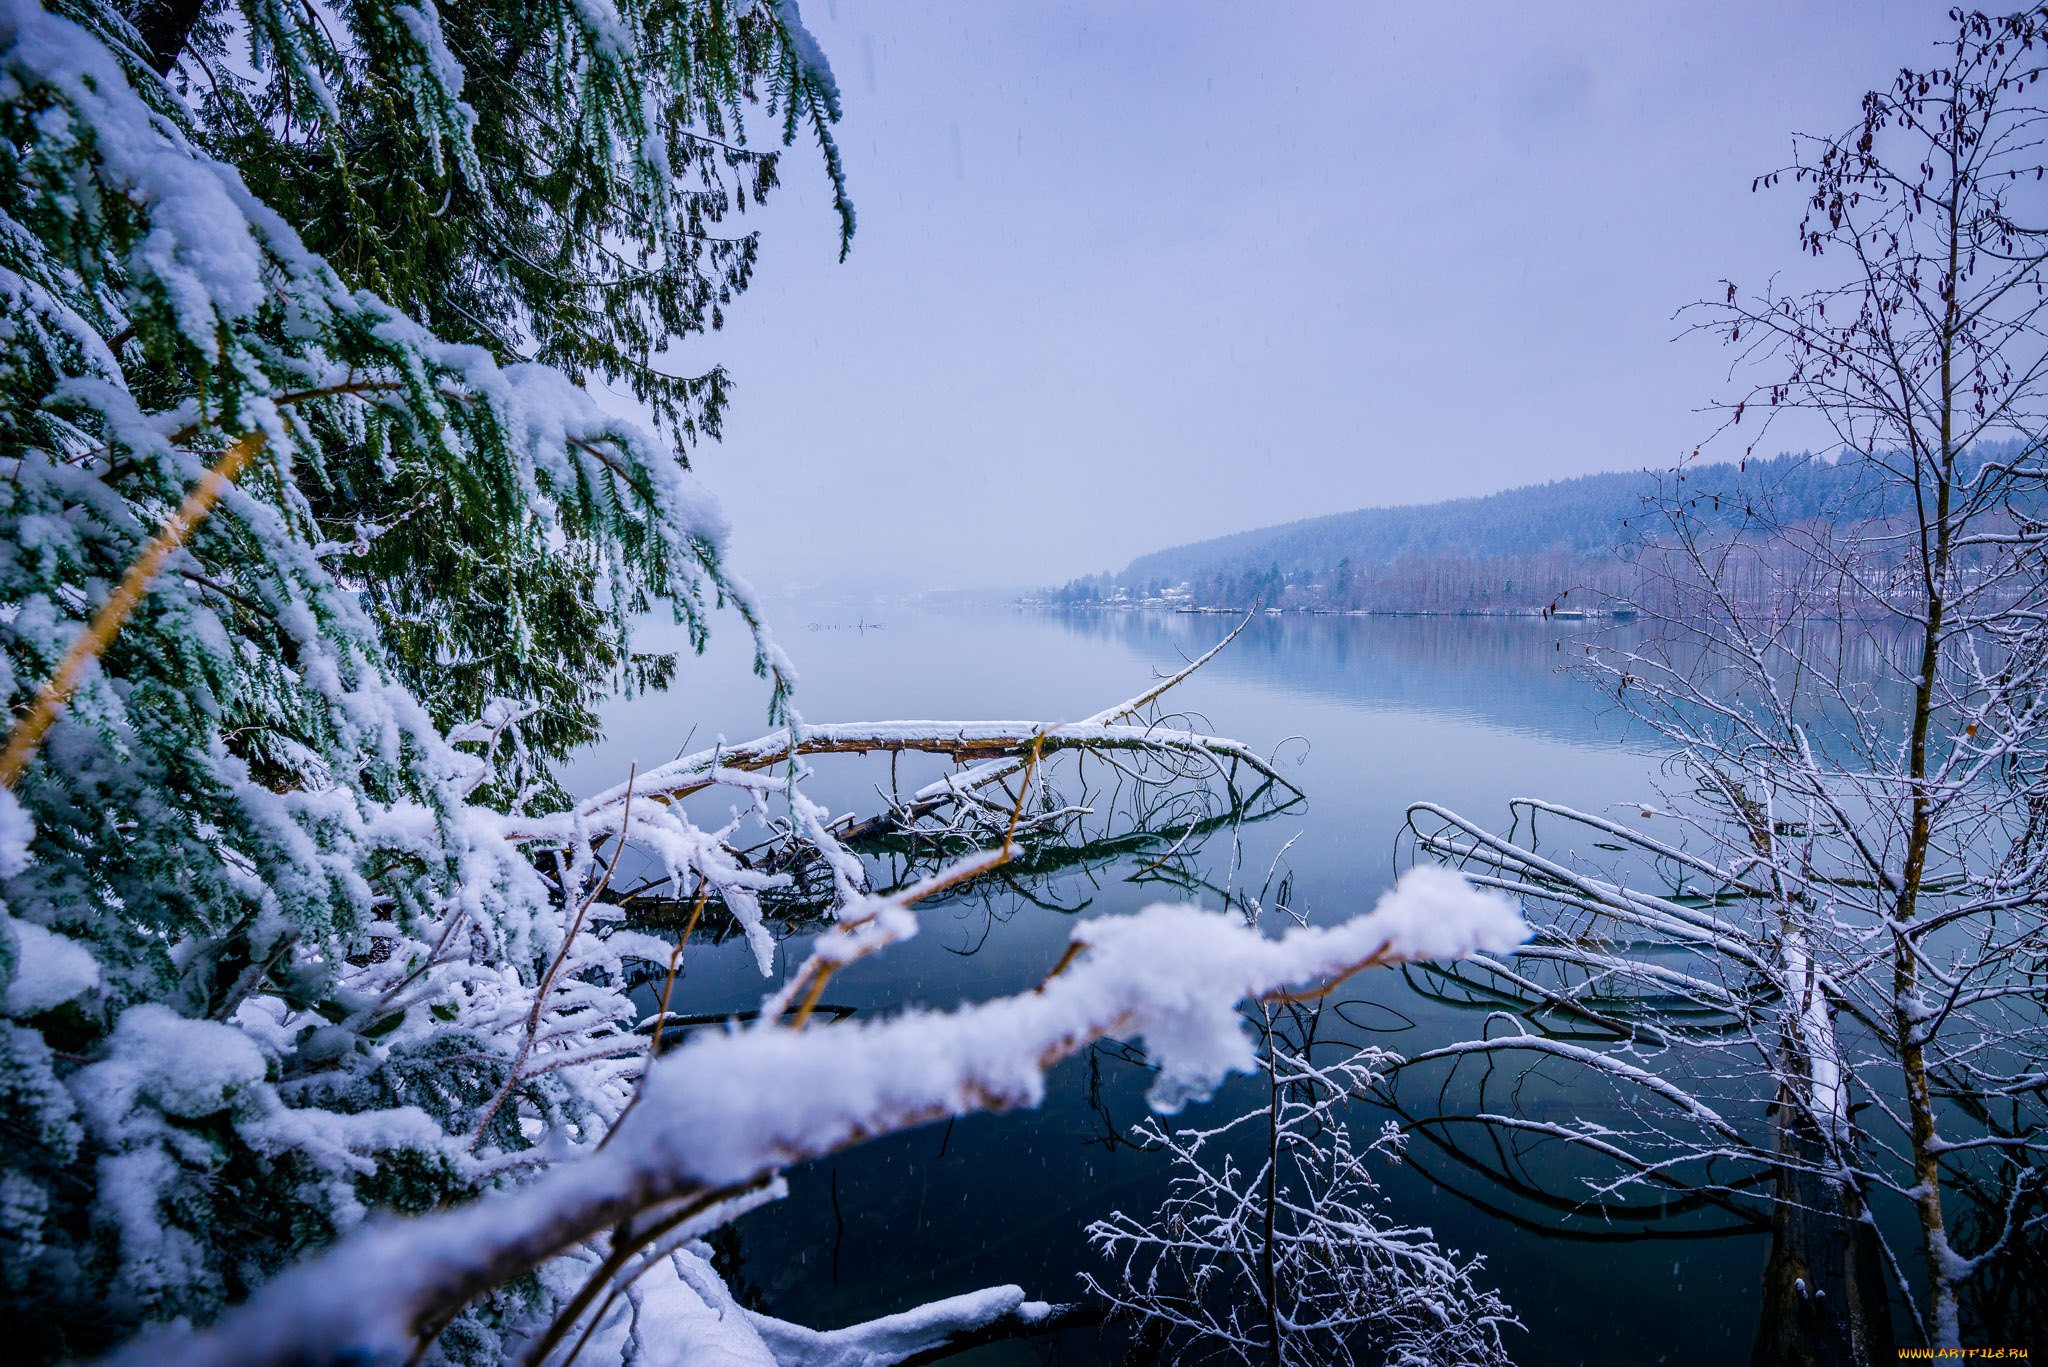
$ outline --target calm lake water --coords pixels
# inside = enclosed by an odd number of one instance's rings
[[[1559,668],[1607,625],[1526,620],[1266,617],[1171,696],[1168,706],[1277,758],[1307,802],[1206,843],[1193,863],[1216,886],[1253,891],[1291,872],[1291,907],[1320,922],[1366,909],[1396,874],[1396,837],[1408,803],[1429,799],[1500,827],[1510,798],[1530,795],[1632,819],[1655,794],[1657,755],[1600,694]],[[790,1197],[737,1225],[740,1280],[770,1312],[824,1328],[1008,1281],[1045,1300],[1075,1299],[1081,1269],[1108,1270],[1084,1242],[1083,1227],[1109,1211],[1150,1212],[1164,1189],[1164,1159],[1119,1142],[1139,1116],[1148,1076],[1135,1050],[1106,1044],[1058,1068],[1042,1109],[930,1127],[791,1172]],[[1487,1257],[1483,1279],[1500,1290],[1527,1326],[1509,1347],[1526,1364],[1724,1364],[1748,1359],[1765,1242],[1756,1236],[1674,1239],[1627,1228],[1589,1229],[1527,1209],[1441,1149],[1416,1141],[1407,1164],[1382,1173],[1388,1220],[1430,1226],[1445,1245]],[[801,673],[799,708],[812,723],[892,718],[1072,720],[1119,701],[1213,644],[1233,623],[1215,616],[889,607],[783,608],[770,615]],[[1077,917],[1120,913],[1162,898],[1162,887],[1127,881],[1154,853],[1090,865],[1015,888],[1000,885],[922,909],[922,934],[834,980],[830,1001],[866,1014],[910,1002],[941,1006],[1029,988],[1055,963]],[[737,623],[724,619],[706,660],[686,662],[674,692],[614,703],[606,738],[572,772],[572,787],[589,791],[697,747],[761,734],[766,690],[746,673]],[[1417,992],[1415,981],[1389,970],[1353,981],[1339,1034],[1407,1054],[1470,1036],[1482,1018]],[[742,945],[693,946],[674,1007],[695,1014],[749,1009],[768,989]],[[875,812],[892,783],[886,757],[823,760],[806,791],[836,811]],[[962,1362],[1114,1362],[1117,1334],[1066,1333],[1055,1346],[998,1345]],[[782,942],[777,975],[801,961],[811,938],[801,933]],[[1209,1124],[1251,1094],[1242,1083],[1210,1102]],[[906,790],[940,770],[906,758],[896,779]],[[1359,1105],[1354,1130],[1376,1132],[1387,1113]]]

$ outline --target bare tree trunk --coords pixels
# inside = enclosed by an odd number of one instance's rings
[[[167,74],[183,53],[191,31],[201,18],[206,5],[206,0],[144,0],[129,17],[149,49],[152,64],[159,74]]]
[[[1925,1054],[1925,1028],[1919,1006],[1918,944],[1903,930],[1916,916],[1932,839],[1932,797],[1928,790],[1928,747],[1941,654],[1953,533],[1951,518],[1954,472],[1955,382],[1953,372],[1958,313],[1954,285],[1960,263],[1959,209],[1952,193],[1947,206],[1948,280],[1940,364],[1939,448],[1934,465],[1936,505],[1930,519],[1924,502],[1920,503],[1920,564],[1925,605],[1924,632],[1908,739],[1907,779],[1912,786],[1910,827],[1898,893],[1894,975],[1894,1019],[1908,1107],[1915,1183],[1913,1191],[1920,1222],[1932,1313],[1928,1330],[1930,1341],[1938,1347],[1960,1347],[1956,1282],[1944,1222],[1935,1115]],[[1952,184],[1958,155],[1950,148]]]
[[[1775,1106],[1774,1147],[1786,1160],[1776,1176],[1771,1253],[1763,1277],[1761,1315],[1751,1360],[1754,1367],[1887,1367],[1896,1361],[1886,1275],[1876,1236],[1859,1193],[1850,1184],[1815,1171],[1832,1165],[1830,1149],[1806,1110],[1788,1088],[1781,1087]]]
[[[1272,1367],[1283,1367],[1284,1359],[1280,1318],[1275,1230],[1279,1197],[1280,1121],[1280,1082],[1277,1071],[1269,1071],[1268,1146],[1262,1233],[1263,1238],[1261,1275],[1269,1343],[1268,1361]],[[1266,1022],[1269,1039],[1272,1029],[1272,1014],[1267,1008]]]
[[[1960,1347],[1959,1311],[1956,1281],[1948,1266],[1952,1256],[1944,1224],[1939,1160],[1935,1148],[1936,1131],[1924,1051],[1917,1040],[1901,1048],[1911,1120],[1916,1205],[1920,1219],[1923,1249],[1929,1281],[1932,1313],[1928,1333],[1933,1347]],[[1900,967],[1900,982],[1910,985],[1912,968],[1910,954]],[[1902,1019],[1902,1028],[1918,1028]]]

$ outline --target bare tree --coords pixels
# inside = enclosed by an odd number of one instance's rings
[[[1403,1135],[1391,1123],[1361,1144],[1345,1125],[1345,1108],[1371,1088],[1393,1055],[1318,1036],[1322,1005],[1266,1001],[1255,1008],[1266,1094],[1262,1103],[1208,1126],[1171,1127],[1149,1116],[1134,1129],[1137,1143],[1166,1153],[1176,1173],[1172,1192],[1155,1212],[1141,1219],[1118,1212],[1089,1226],[1089,1238],[1117,1268],[1111,1280],[1084,1275],[1088,1287],[1179,1361],[1234,1361],[1249,1364],[1506,1364],[1501,1330],[1518,1323],[1500,1297],[1474,1283],[1482,1261],[1441,1248],[1429,1229],[1392,1223],[1383,1215],[1375,1166],[1398,1161]]]
[[[1643,811],[1674,833],[1521,803],[1513,840],[1435,808],[1417,808],[1409,823],[1421,852],[1477,870],[1550,910],[1548,933],[1514,962],[1494,962],[1489,988],[1525,1005],[1510,1028],[1424,1060],[1466,1066],[1588,1070],[1629,1097],[1626,1123],[1491,1116],[1487,1124],[1530,1143],[1563,1144],[1604,1167],[1597,1200],[1644,1188],[1712,1204],[1776,1232],[1760,1358],[1867,1362],[1888,1358],[1890,1281],[1918,1338],[1947,1347],[2000,1313],[1985,1294],[2041,1221],[2043,973],[2048,741],[2048,479],[2043,432],[2048,232],[2040,77],[2048,9],[1998,18],[1958,11],[1937,62],[1866,96],[1861,118],[1840,136],[1798,139],[1794,163],[1759,179],[1807,194],[1799,242],[1826,284],[1747,296],[1732,282],[1694,318],[1734,348],[1745,389],[1722,409],[1724,438],[1799,416],[1830,434],[1838,492],[1827,517],[1787,517],[1768,479],[1744,488],[1735,524],[1676,468],[1654,501],[1643,550],[1669,583],[1644,609],[1652,643],[1594,655],[1593,676],[1670,745],[1674,790]],[[1571,834],[1554,853],[1530,837],[1539,816]],[[1576,839],[1615,856],[1597,876]]]

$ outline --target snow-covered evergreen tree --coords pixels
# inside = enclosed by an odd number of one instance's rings
[[[501,1044],[448,1027],[484,994],[526,984],[560,947],[564,896],[476,813],[560,807],[547,764],[593,733],[593,702],[622,684],[660,682],[673,662],[631,651],[628,620],[663,601],[700,632],[714,599],[752,607],[722,563],[723,524],[675,445],[717,429],[724,378],[667,376],[653,358],[669,338],[714,326],[751,275],[756,243],[730,221],[775,184],[778,148],[752,149],[743,110],[759,101],[787,141],[808,126],[835,177],[833,82],[790,5],[405,4],[9,3],[0,15],[0,671],[0,686],[20,720],[125,572],[216,462],[242,465],[111,638],[33,755],[12,754],[0,811],[1,938],[4,1280],[42,1355],[94,1351],[146,1319],[205,1315],[374,1208],[421,1209],[476,1188],[467,1130],[503,1075]],[[628,384],[659,418],[660,437],[606,415],[579,387],[586,378]],[[573,1133],[595,1101],[565,1072],[528,1087]],[[457,986],[423,970],[452,936],[479,939],[471,981]],[[531,1143],[502,1107],[476,1149],[511,1156]],[[759,662],[779,703],[787,673],[762,635]]]

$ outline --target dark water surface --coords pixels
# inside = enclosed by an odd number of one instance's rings
[[[1602,629],[1594,623],[1496,619],[1267,618],[1169,698],[1206,728],[1276,754],[1307,802],[1204,845],[1195,864],[1216,886],[1253,891],[1290,872],[1292,908],[1322,922],[1366,909],[1396,873],[1396,836],[1410,801],[1434,800],[1498,827],[1510,797],[1533,796],[1632,819],[1656,797],[1657,755],[1596,690],[1558,669]],[[827,1328],[938,1297],[1011,1281],[1051,1301],[1076,1298],[1080,1269],[1108,1270],[1085,1244],[1083,1227],[1113,1209],[1149,1213],[1163,1192],[1164,1160],[1124,1144],[1149,1077],[1134,1049],[1105,1044],[1057,1068],[1041,1109],[930,1127],[791,1172],[789,1197],[737,1226],[738,1276],[772,1313]],[[1231,621],[1211,616],[874,607],[825,611],[785,607],[770,617],[802,674],[798,706],[812,723],[896,718],[1073,720],[1131,695],[1221,638]],[[1722,1364],[1748,1360],[1762,1239],[1563,1238],[1554,1219],[1517,1223],[1487,1207],[1519,1208],[1447,1152],[1416,1141],[1408,1164],[1382,1173],[1387,1222],[1431,1226],[1445,1246],[1486,1255],[1485,1273],[1526,1324],[1509,1347],[1526,1364]],[[1020,892],[1000,886],[922,909],[922,934],[835,979],[829,1000],[864,1013],[912,1002],[940,1006],[1030,988],[1055,963],[1077,917],[1128,912],[1166,894],[1126,879],[1153,855],[1056,874]],[[706,661],[687,662],[675,692],[615,703],[607,737],[571,775],[577,789],[595,789],[716,739],[745,740],[761,733],[766,690],[745,671],[735,624],[725,620]],[[1419,994],[1409,979],[1390,970],[1357,979],[1329,1027],[1358,1041],[1409,1054],[1476,1033],[1482,1016]],[[768,988],[742,945],[693,946],[675,1009],[708,1013],[751,1008]],[[806,791],[836,811],[874,812],[892,781],[886,757],[823,760]],[[1052,1346],[999,1345],[962,1362],[1114,1362],[1117,1336],[1079,1330]],[[1181,1122],[1215,1124],[1253,1093],[1241,1082]],[[801,961],[811,940],[800,934],[782,942],[777,975]],[[896,778],[906,790],[939,771],[905,759]],[[1359,1105],[1353,1129],[1375,1132],[1388,1115]]]

